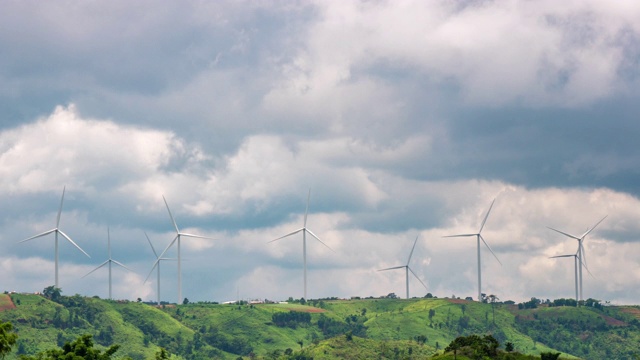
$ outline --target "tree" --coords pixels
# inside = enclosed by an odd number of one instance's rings
[[[541,360],[557,360],[561,354],[559,353],[558,353],[545,352],[540,354],[541,358]]]
[[[161,347],[160,350],[155,353],[155,360],[166,360],[170,359],[170,355],[165,349]]]
[[[183,301],[183,305],[189,304],[189,302],[188,298],[185,297]]]
[[[507,342],[505,345],[505,350],[508,352],[512,352],[514,349],[514,344],[511,342]]]
[[[486,335],[482,337],[475,335],[465,336],[457,338],[453,341],[445,348],[445,352],[454,351],[454,357],[456,357],[457,351],[465,347],[469,347],[476,354],[482,358],[483,356],[494,357],[497,353],[497,348],[499,347],[499,343],[492,335]]]
[[[495,309],[494,307],[496,302],[499,301],[499,298],[495,295],[492,294],[487,297],[490,303],[491,303],[492,309],[493,324],[495,325]]]
[[[12,348],[15,344],[17,340],[17,335],[13,331],[12,333],[13,327],[9,321],[4,323],[0,323],[0,358],[4,359],[5,356],[10,352]]]
[[[22,356],[22,360],[64,360],[68,359],[103,360],[110,360],[115,352],[119,349],[120,345],[113,345],[103,352],[101,350],[93,348],[93,343],[91,335],[83,335],[72,342],[68,342],[63,345],[61,349],[51,349],[33,356]]]
[[[52,285],[45,288],[42,293],[44,297],[52,301],[57,302],[59,299],[61,295],[62,289],[58,288],[53,285]]]
[[[353,335],[351,331],[350,331],[346,333],[345,336],[346,341],[352,341],[353,339]]]

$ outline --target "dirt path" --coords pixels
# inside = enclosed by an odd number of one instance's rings
[[[15,309],[16,307],[11,298],[8,294],[0,294],[0,311],[4,311],[10,309]]]

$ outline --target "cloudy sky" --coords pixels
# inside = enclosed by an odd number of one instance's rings
[[[312,239],[308,241],[309,298],[404,294],[404,272],[376,270],[405,264],[415,237],[420,236],[410,265],[429,288],[411,279],[411,296],[477,296],[476,244],[474,238],[442,238],[446,235],[477,232],[492,200],[496,200],[482,233],[503,265],[482,247],[483,292],[516,301],[574,297],[573,260],[548,257],[575,253],[578,243],[546,227],[578,235],[608,216],[585,240],[586,264],[591,274],[584,272],[584,296],[621,304],[640,303],[640,121],[640,4],[636,1],[313,1],[292,2],[110,1],[69,1],[4,1],[0,15],[0,261],[2,290],[37,291],[54,283],[53,235],[18,244],[21,240],[54,227],[63,187],[67,188],[59,227],[91,255],[89,259],[67,242],[60,243],[60,286],[64,294],[108,296],[106,268],[81,278],[107,258],[107,227],[111,235],[113,257],[135,270],[113,269],[114,298],[155,300],[155,277],[144,283],[155,258],[145,238],[145,231],[159,251],[169,244],[175,232],[163,200],[164,195],[181,230],[217,239],[182,239],[183,296],[193,301],[222,301],[249,298],[283,299],[303,296],[301,235],[267,243],[303,225],[307,194],[311,188],[308,225],[334,252]],[[162,267],[162,300],[177,301],[177,263],[165,262]]]

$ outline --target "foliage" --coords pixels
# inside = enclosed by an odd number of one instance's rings
[[[45,288],[44,289],[42,293],[44,297],[52,301],[56,302],[60,299],[61,293],[62,292],[60,288],[58,288],[53,285],[52,285]]]
[[[546,352],[540,354],[541,358],[541,360],[557,360],[561,354],[560,353],[556,353]]]
[[[499,344],[497,340],[491,335],[480,336],[476,335],[472,335],[464,337],[458,337],[445,348],[445,352],[456,351],[468,346],[473,352],[475,354],[481,357],[486,356],[491,357],[496,355]]]
[[[61,349],[52,349],[32,357],[30,356],[23,356],[22,359],[27,360],[73,360],[77,359],[94,360],[107,360],[111,359],[113,354],[119,349],[120,345],[113,345],[104,351],[99,350],[94,347],[91,335],[85,335],[71,342],[65,343]]]
[[[11,350],[16,343],[17,339],[17,334],[14,333],[12,324],[9,322],[0,323],[0,358],[4,358]]]
[[[536,308],[523,309],[497,302],[491,303],[440,298],[398,299],[378,298],[344,300],[332,299],[308,299],[305,303],[226,305],[199,302],[161,307],[134,301],[112,301],[78,296],[60,296],[57,303],[36,295],[11,294],[15,307],[0,312],[0,321],[11,321],[20,337],[12,353],[7,354],[7,360],[17,359],[19,354],[34,356],[60,344],[65,344],[85,334],[92,334],[95,348],[105,351],[114,343],[123,345],[117,354],[138,360],[155,358],[162,347],[173,358],[192,360],[216,358],[233,360],[239,357],[259,359],[285,359],[297,356],[308,356],[317,359],[349,358],[424,359],[459,337],[478,336],[482,338],[489,335],[507,347],[510,342],[517,351],[540,358],[540,353],[569,353],[585,359],[624,358],[631,359],[638,354],[637,345],[640,340],[640,308],[632,307],[598,306],[599,302],[586,301],[580,306],[553,306],[554,301],[535,301]],[[498,358],[525,359],[524,354],[502,352],[498,349]],[[452,353],[437,356],[442,359],[454,358]],[[468,356],[458,352],[458,359],[473,357],[473,352]],[[9,301],[9,295],[0,294],[0,301]],[[279,314],[284,314],[282,326],[277,325]],[[294,318],[295,326],[285,325]]]
[[[300,325],[309,325],[311,321],[311,314],[304,312],[288,311],[290,312],[280,312],[272,314],[272,321],[276,326],[283,327],[289,327],[294,329]]]

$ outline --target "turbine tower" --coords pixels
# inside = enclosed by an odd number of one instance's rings
[[[181,270],[181,237],[186,237],[207,239],[214,240],[213,238],[197,235],[186,233],[180,231],[167,203],[166,199],[162,196],[171,219],[173,225],[176,231],[176,235],[169,245],[165,248],[155,262],[149,275],[150,275],[154,268],[160,261],[166,252],[173,244],[177,242],[177,251],[178,273],[178,305],[182,300],[182,293]]]
[[[33,236],[26,239],[19,241],[24,242],[44,236],[54,232],[55,236],[55,287],[59,289],[59,248],[58,235],[60,235],[73,245],[80,251],[88,257],[91,257],[82,249],[68,236],[61,230],[59,228],[60,219],[66,187],[63,187],[63,191],[59,208],[57,215],[56,226],[55,228]]]
[[[583,282],[582,269],[583,265],[586,269],[586,257],[584,249],[583,242],[586,236],[596,228],[607,216],[604,216],[601,220],[597,222],[594,226],[590,228],[584,233],[578,237],[556,229],[549,227],[549,229],[564,235],[570,238],[574,239],[578,241],[578,245],[577,256],[580,264],[579,269],[579,300],[583,300]]]
[[[309,206],[310,194],[310,190],[309,188],[307,202],[305,211],[303,227],[280,237],[273,240],[269,241],[269,243],[282,239],[295,234],[302,232],[303,246],[303,257],[304,279],[304,295],[305,301],[307,298],[307,267],[306,244],[306,235],[307,233],[331,250],[334,251],[330,247],[320,240],[312,231],[307,228],[307,219]]]
[[[95,271],[108,264],[109,274],[109,299],[112,300],[112,262],[119,266],[129,271],[133,271],[131,269],[116,260],[112,259],[111,253],[110,238],[110,233],[108,227],[108,259],[101,264],[90,272],[83,276],[83,278],[87,276]]]
[[[146,232],[145,231],[145,235],[157,260],[152,268],[151,271],[152,273],[154,268],[157,268],[157,305],[160,305],[161,301],[160,294],[160,265],[161,261],[168,260],[174,260],[176,259],[164,258],[159,256],[155,250],[155,249],[150,240]],[[145,284],[148,279],[148,276],[145,282]]]
[[[579,258],[578,257],[578,253],[574,253],[576,254],[563,255],[559,255],[550,257],[551,258],[565,258],[572,257],[574,258],[574,262],[575,292],[576,304],[578,304],[579,298],[578,299],[579,294],[578,281],[578,262]]]
[[[485,240],[482,236],[481,233],[494,204],[495,200],[494,198],[482,222],[479,230],[477,233],[467,234],[463,234],[444,236],[445,237],[477,237],[477,255],[478,277],[478,301],[482,302],[481,279],[481,251],[480,241],[482,241],[496,259],[501,266],[502,264],[498,258]]]
[[[411,258],[415,248],[419,235],[418,235],[415,240],[406,265],[392,267],[378,270],[379,271],[384,271],[398,269],[405,268],[406,282],[406,298],[409,299],[409,272],[411,272],[422,285],[428,290],[425,284],[424,283],[413,270],[409,266]]]

